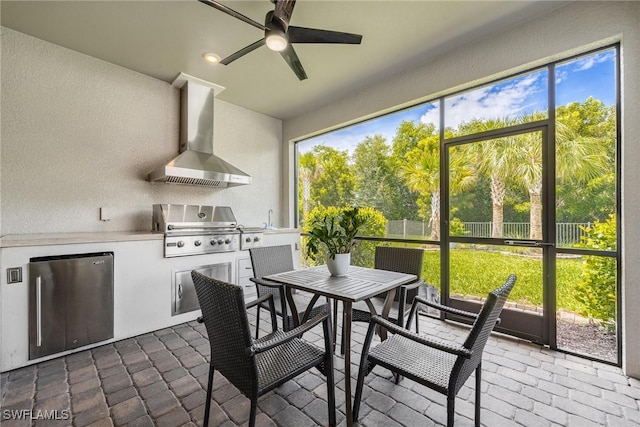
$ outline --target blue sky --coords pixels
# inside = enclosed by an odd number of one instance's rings
[[[546,91],[548,76],[546,69],[534,72],[447,98],[445,102],[446,119],[445,126],[454,128],[462,121],[466,121],[472,118],[499,118],[522,115],[528,113],[547,109],[547,95]],[[562,63],[556,65],[556,105],[564,105],[573,101],[583,102],[590,96],[602,101],[607,105],[615,104],[615,50],[611,49]],[[390,146],[399,123],[404,120],[420,121],[438,124],[439,109],[436,104],[428,103],[376,118],[309,139],[298,144],[300,152],[304,153],[316,145],[324,144],[352,152],[358,144],[368,136],[382,135]]]

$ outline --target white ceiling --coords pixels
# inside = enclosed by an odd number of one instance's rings
[[[2,1],[0,5],[1,25],[171,83],[181,72],[224,86],[220,99],[283,120],[314,109],[340,98],[350,91],[372,84],[385,77],[428,61],[466,43],[513,26],[567,2],[537,1],[371,1],[298,0],[292,17],[291,25],[363,34],[362,45],[295,44],[295,48],[309,78],[300,82],[278,53],[262,47],[226,66],[206,64],[202,58],[203,53],[212,51],[224,57],[263,37],[260,30],[195,0],[164,1],[160,0],[130,1]],[[275,6],[268,0],[252,1],[223,1],[228,7],[262,23],[265,14]]]

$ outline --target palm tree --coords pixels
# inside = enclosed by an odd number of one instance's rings
[[[400,173],[410,190],[417,192],[429,199],[430,209],[431,240],[440,240],[440,206],[441,202],[440,185],[440,144],[438,135],[433,135],[419,141],[418,146],[407,154],[406,163],[400,169]],[[452,193],[462,190],[475,183],[477,174],[468,155],[451,156],[449,168],[450,172],[450,186]]]
[[[504,202],[507,187],[506,181],[513,176],[514,164],[509,160],[516,147],[514,137],[503,137],[470,144],[468,150],[469,155],[473,156],[478,173],[489,177],[492,206],[492,226],[491,237],[496,238],[503,238],[504,213]],[[481,121],[475,120],[462,126],[468,135],[471,129],[474,133],[498,129],[503,129],[517,123],[516,119],[506,117],[502,118]]]
[[[581,136],[572,128],[558,121],[556,125],[556,149],[555,153],[556,165],[556,179],[565,181],[577,185],[583,184],[596,177],[609,172],[611,162],[602,143],[602,138],[588,137]],[[542,240],[542,139],[540,133],[529,133],[517,136],[519,151],[514,157],[515,165],[515,175],[518,180],[528,191],[530,200],[530,240]]]
[[[514,155],[510,157],[514,162],[514,177],[529,192],[530,206],[530,223],[529,238],[533,240],[542,240],[542,139],[540,131],[534,133],[528,133],[516,136],[516,149]]]
[[[431,232],[430,239],[437,241],[440,237],[440,149],[439,138],[436,134],[420,140],[415,148],[409,151],[406,156],[406,162],[400,168],[399,172],[401,176],[405,181],[407,186],[410,190],[418,193],[430,199],[430,218]]]
[[[314,183],[322,173],[323,169],[322,165],[318,163],[317,159],[312,152],[307,152],[309,153],[302,154],[299,158],[298,176],[302,201],[302,214],[300,220],[306,217],[310,210],[311,188]]]

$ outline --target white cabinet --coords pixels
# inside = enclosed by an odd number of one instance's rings
[[[245,301],[248,302],[256,298],[256,291],[255,284],[249,279],[253,276],[253,272],[251,260],[249,257],[237,258],[237,267],[236,284],[242,287],[244,291]]]
[[[0,371],[4,372],[53,357],[57,355],[32,360],[28,360],[29,306],[29,275],[28,266],[31,258],[35,257],[104,252],[114,252],[114,338],[110,341],[116,341],[181,323],[195,320],[199,315],[199,309],[172,316],[172,290],[177,272],[189,271],[200,266],[227,263],[233,266],[229,282],[242,286],[245,293],[245,300],[250,301],[256,298],[255,284],[249,280],[253,275],[249,253],[245,251],[167,258],[162,257],[164,241],[162,234],[142,233],[71,233],[67,235],[49,237],[45,236],[32,237],[28,236],[9,239],[5,236],[0,241],[0,287]],[[293,244],[294,267],[299,268],[299,249],[300,235],[298,229],[266,231],[264,235],[264,246]],[[22,277],[4,273],[18,270],[22,272]],[[96,345],[91,345],[59,354],[66,354]]]

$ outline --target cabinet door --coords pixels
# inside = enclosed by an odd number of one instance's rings
[[[114,334],[114,290],[113,256],[97,256],[77,259],[73,261],[74,269],[73,280],[68,284],[66,298],[66,350],[113,338]]]
[[[113,254],[81,254],[76,256],[44,257],[44,261],[32,261],[29,265],[30,289],[29,358],[34,359],[113,338],[114,313],[113,306]]]
[[[195,289],[191,276],[191,271],[194,270],[199,272],[206,276],[214,278],[225,282],[229,282],[231,278],[231,263],[222,263],[198,267],[194,269],[179,271],[175,273],[175,277],[173,293],[172,315],[186,313],[200,308]]]
[[[29,360],[64,351],[66,347],[66,288],[67,281],[58,278],[61,271],[55,268],[55,264],[47,262],[31,262],[29,268]]]

